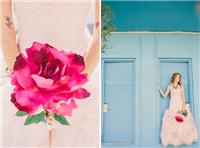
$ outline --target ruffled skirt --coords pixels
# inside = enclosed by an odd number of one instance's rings
[[[162,144],[165,146],[169,145],[178,146],[183,144],[190,145],[194,142],[196,142],[198,138],[198,134],[196,126],[192,115],[188,106],[187,109],[188,113],[186,117],[184,116],[182,116],[183,120],[182,122],[178,122],[175,117],[176,115],[177,117],[177,113],[169,109],[166,110],[162,119],[162,123],[160,136]]]

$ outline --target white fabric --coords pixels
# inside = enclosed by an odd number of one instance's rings
[[[80,2],[73,1],[59,2],[52,1],[48,2],[43,1],[37,2],[22,2],[19,0],[14,0],[13,6],[15,15],[16,15],[18,27],[20,48],[23,52],[25,48],[30,47],[33,41],[46,42],[59,49],[68,50],[72,50],[79,53],[83,54],[87,48],[91,37],[87,27],[88,14],[89,14],[91,3],[90,1]]]

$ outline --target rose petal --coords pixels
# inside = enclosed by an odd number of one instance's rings
[[[43,104],[46,105],[47,105],[46,108],[47,106],[48,108],[48,102],[51,102],[51,101],[56,102],[63,101],[67,101],[72,98],[73,98],[73,93],[69,92],[64,92],[62,93],[58,93],[46,94],[46,98],[48,98],[48,101],[45,102],[47,103],[47,104]]]
[[[74,98],[78,99],[82,99],[86,98],[90,96],[90,94],[87,90],[83,88],[80,88],[78,89],[74,91],[73,90],[73,94]]]
[[[67,56],[66,57],[66,52],[57,50],[57,49],[48,44],[44,44],[46,45],[46,48],[45,49],[51,52],[51,54],[56,58],[54,59],[58,59],[64,64],[68,64],[69,62],[69,60]]]
[[[61,60],[63,64],[66,64],[72,68],[77,70],[79,72],[83,71],[85,67],[83,56],[76,54],[72,52],[67,52],[67,53],[63,51],[60,51],[48,44],[44,44],[46,45],[46,48],[45,49],[51,52],[52,55],[57,59]]]
[[[31,68],[33,72],[33,73],[37,73],[40,69],[40,65],[45,65],[46,63],[47,62],[54,59],[53,56],[50,51],[46,50],[46,45],[44,44],[42,44],[38,42],[33,42],[32,47],[26,49],[26,52],[28,56],[28,59],[32,65],[31,64]]]
[[[69,87],[73,87],[78,85],[82,85],[86,83],[87,81],[88,83],[87,74],[75,74],[77,75],[72,75],[72,76],[69,80],[67,84],[68,84]]]
[[[15,93],[12,93],[11,98],[11,102],[21,111],[23,111],[29,114],[34,114],[40,107],[45,98],[42,97],[40,93],[38,93],[31,91],[26,91],[22,90],[24,91],[19,91]]]
[[[36,73],[40,68],[39,64],[40,66],[42,59],[42,57],[40,55],[40,50],[45,47],[45,45],[38,42],[33,42],[32,46],[31,47],[26,49],[27,57],[28,55],[28,60],[32,63],[31,67],[33,72]]]
[[[15,66],[14,64],[14,69],[13,73],[15,74],[17,81],[24,89],[31,89],[35,87],[35,84],[31,77],[31,71],[29,67],[29,64],[26,58],[27,57],[24,57],[21,53],[16,59]]]
[[[56,59],[52,60],[48,62],[47,63],[45,66],[43,73],[41,75],[46,78],[50,78],[54,80],[54,81],[58,81],[59,80],[61,76],[61,72],[63,65],[60,60]]]
[[[13,72],[8,75],[11,79],[11,84],[14,85],[18,85],[17,78],[16,79],[16,74],[14,74]]]
[[[70,102],[70,104],[68,104],[65,102],[56,102],[58,103],[52,102],[50,104],[50,108],[53,113],[56,113],[62,115],[70,116],[72,115],[72,111],[76,108],[78,107],[74,100],[72,99]]]
[[[37,75],[36,74],[32,74],[31,76],[36,83],[36,84],[39,88],[43,88],[52,89],[52,88],[54,81],[55,80],[45,78]]]
[[[76,69],[76,70],[80,72],[84,70],[85,69],[85,65],[84,60],[82,56],[77,54],[73,54],[69,55],[68,58],[70,56],[71,58],[71,62],[69,63],[70,65],[70,67],[72,67]]]
[[[67,77],[65,78],[63,78],[63,80],[56,82],[54,80],[45,78],[37,75],[35,74],[34,74],[31,76],[35,82],[37,87],[41,89],[41,90],[45,92],[49,92],[51,93],[65,91],[69,90],[68,86],[66,86],[62,88],[63,85],[67,83],[68,79]]]
[[[31,57],[34,53],[36,51],[41,51],[39,50],[45,47],[45,45],[44,44],[37,42],[33,42],[31,47],[26,49],[27,56],[28,55],[31,59]]]
[[[16,92],[15,98],[16,96],[16,101],[22,106],[30,106],[35,107],[33,106],[41,105],[46,99],[42,94],[41,92],[35,92],[31,90],[30,91],[28,90],[24,90]]]
[[[72,99],[70,104],[62,103],[60,103],[60,107],[57,109],[57,113],[62,115],[71,116],[72,115],[72,111],[78,107],[78,106],[73,99]]]
[[[65,73],[66,67],[66,63],[62,68],[61,73],[61,77],[63,77]]]

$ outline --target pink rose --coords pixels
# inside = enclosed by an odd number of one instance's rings
[[[177,122],[183,122],[183,117],[179,115],[176,115],[175,118]]]
[[[47,44],[37,43],[39,42],[34,42],[31,48],[26,48],[27,57],[22,54],[19,55],[16,59],[12,73],[10,74],[11,80],[12,85],[16,85],[12,93],[11,98],[12,103],[21,111],[25,112],[29,114],[33,114],[37,113],[39,109],[43,109],[56,114],[71,116],[72,110],[78,107],[74,99],[83,99],[89,97],[90,93],[85,89],[80,87],[88,81],[87,74],[82,73],[85,67],[83,57],[72,52],[67,53],[63,51],[59,51],[53,47]]]

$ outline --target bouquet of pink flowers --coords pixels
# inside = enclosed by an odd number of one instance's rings
[[[27,125],[47,120],[50,116],[65,126],[69,124],[65,116],[71,116],[73,109],[77,108],[77,103],[76,105],[75,99],[83,99],[89,97],[90,93],[85,89],[80,87],[88,81],[86,73],[82,73],[85,67],[83,57],[72,52],[67,53],[63,51],[59,51],[53,47],[48,44],[43,44],[38,42],[34,42],[31,48],[26,48],[27,57],[22,54],[18,55],[16,59],[13,70],[10,75],[11,78],[11,82],[15,87],[11,95],[11,102],[15,105],[18,110],[16,114],[18,116],[27,116],[26,120],[24,124]]]
[[[187,117],[187,113],[188,114],[186,109],[184,109],[182,110],[177,112],[177,115],[175,117],[176,121],[179,122],[183,122],[184,121],[183,117]]]

